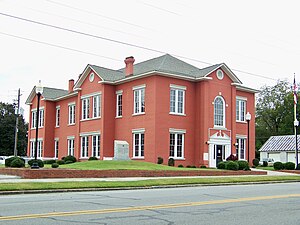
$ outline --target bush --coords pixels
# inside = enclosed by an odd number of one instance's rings
[[[191,168],[191,165],[187,165],[186,168]]]
[[[274,168],[274,170],[280,170],[284,169],[284,167],[283,163],[279,162],[275,162],[273,166]]]
[[[177,166],[180,167],[182,167],[180,168],[184,167],[181,163],[180,165]]]
[[[226,162],[222,161],[218,163],[217,166],[218,169],[225,169],[226,167]]]
[[[175,164],[175,160],[173,158],[169,158],[168,162],[168,166],[174,166]]]
[[[10,167],[19,168],[25,167],[25,163],[21,158],[15,157],[15,159],[11,162]]]
[[[284,169],[289,170],[295,170],[295,163],[292,162],[288,162],[284,164]]]
[[[239,164],[237,162],[233,161],[229,161],[227,164],[226,162],[225,169],[230,170],[236,170],[234,171],[239,170]]]
[[[256,158],[252,160],[253,165],[256,167],[259,165],[259,159]]]
[[[15,157],[12,157],[5,159],[5,166],[7,167],[11,167],[11,164],[13,160],[18,159],[22,160],[24,163],[25,165],[25,160],[23,158],[17,157],[13,156]]]
[[[207,168],[206,165],[201,165],[200,168]]]
[[[75,163],[77,160],[74,156],[70,155],[67,156],[63,158],[65,159],[63,159],[65,162],[70,161],[73,163]]]
[[[59,164],[57,163],[52,163],[51,167],[54,168],[58,168],[59,166]]]
[[[98,158],[93,156],[89,158],[88,161],[97,160],[98,160]]]
[[[57,160],[57,162],[55,162],[59,165],[61,165],[65,164],[65,161],[63,160]]]
[[[296,170],[300,170],[300,163],[299,163],[296,168]]]
[[[268,166],[268,162],[267,161],[263,161],[263,165],[261,166],[266,167]]]
[[[239,170],[249,170],[250,168],[248,162],[244,160],[238,160],[237,162],[239,166]]]
[[[50,159],[52,160],[44,160],[44,162],[43,160],[44,164],[52,164],[56,162],[56,160],[54,159]]]
[[[32,164],[36,162],[37,163],[39,167],[43,168],[44,166],[44,162],[43,161],[39,159],[35,160],[36,159],[32,159],[28,161],[28,163],[30,166],[34,165]]]
[[[163,164],[163,158],[162,157],[158,157],[157,162],[157,164]]]
[[[72,162],[74,161],[68,160],[64,162],[66,163],[64,164],[71,164],[75,162]]]
[[[238,157],[232,154],[225,160],[228,161],[237,161],[238,159]]]
[[[198,168],[194,165],[192,165],[191,168]]]

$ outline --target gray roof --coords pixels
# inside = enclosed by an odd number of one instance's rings
[[[125,74],[123,72],[116,70],[109,69],[107,68],[101,67],[94,65],[90,65],[91,68],[98,74],[99,74],[104,81],[114,81],[119,80],[123,78],[125,78]]]
[[[57,98],[64,96],[68,94],[68,92],[67,90],[59,89],[54,88],[44,87],[42,97],[46,100],[55,100]],[[32,90],[25,103],[28,104],[30,104],[31,103],[33,99],[36,94],[35,91],[35,86]]]
[[[286,135],[282,136],[271,136],[264,144],[259,150],[259,151],[264,152],[272,152],[291,151],[295,151],[295,135]],[[300,141],[300,135],[297,135],[297,141],[299,147]]]

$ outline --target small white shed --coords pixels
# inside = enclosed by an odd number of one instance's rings
[[[296,157],[295,151],[296,147],[295,140],[295,135],[284,135],[282,136],[271,136],[264,144],[259,150],[260,154],[260,159],[267,158],[273,158],[275,162],[278,161],[285,163],[286,162],[292,162],[296,163]],[[298,158],[300,162],[300,135],[297,136],[298,148]]]

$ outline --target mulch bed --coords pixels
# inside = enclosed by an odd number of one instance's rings
[[[240,171],[218,170],[198,170],[176,171],[159,171],[137,170],[86,170],[64,169],[48,169],[43,168],[39,169],[21,168],[0,168],[0,174],[20,176],[20,177],[28,179],[33,179],[56,178],[97,178],[120,177],[160,177],[193,176],[221,176],[244,175],[267,175],[267,171]]]

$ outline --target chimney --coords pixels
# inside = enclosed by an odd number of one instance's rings
[[[125,75],[126,77],[132,75],[133,75],[133,64],[135,61],[134,57],[132,56],[128,57],[124,60],[124,61],[126,65],[125,70]]]
[[[72,79],[69,80],[68,91],[69,93],[73,92],[74,84],[74,80]]]

